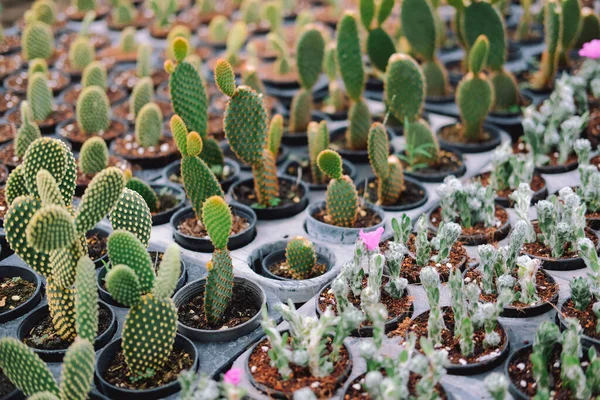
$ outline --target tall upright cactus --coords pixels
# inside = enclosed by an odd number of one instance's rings
[[[104,90],[97,86],[92,86],[84,89],[78,97],[76,109],[77,123],[82,132],[89,134],[97,134],[109,127],[110,121],[110,106],[108,98]]]
[[[24,156],[26,151],[30,144],[41,137],[40,129],[33,119],[33,116],[31,110],[27,101],[23,101],[20,106],[21,120],[21,125],[18,130],[15,139],[14,147],[15,155],[21,158]]]
[[[351,104],[348,115],[349,125],[346,135],[347,144],[349,148],[358,150],[362,149],[366,149],[369,128],[371,124],[371,117],[370,112],[366,103],[362,96],[365,84],[365,76],[362,58],[362,53],[359,36],[358,25],[355,15],[350,13],[346,13],[338,24],[337,37],[337,58],[341,75],[345,85],[347,93],[351,100]]]
[[[516,33],[516,37],[518,41],[525,41],[530,38],[532,19],[531,6],[533,2],[532,0],[521,0],[522,13],[517,27]]]
[[[79,168],[82,173],[90,175],[97,174],[108,166],[109,158],[109,152],[105,141],[100,136],[92,136],[84,142],[80,149],[79,160]]]
[[[561,42],[562,42],[563,22],[562,14],[560,10],[561,5],[558,0],[547,0],[544,6],[544,27],[546,48],[542,54],[540,65],[540,69],[533,75],[530,81],[530,86],[536,90],[544,90],[551,89],[554,84],[554,79],[557,73]]]
[[[559,58],[559,65],[565,67],[571,67],[571,61],[569,53],[576,43],[582,27],[582,20],[580,0],[561,0],[561,7],[562,20],[561,31],[561,40]]]
[[[312,89],[319,78],[321,73],[325,49],[325,41],[319,29],[314,26],[309,26],[303,32],[297,42],[296,57],[296,66],[300,81],[301,88],[294,96],[290,110],[289,130],[292,132],[305,132],[311,120],[311,112],[313,108]]]
[[[267,113],[263,103],[262,96],[246,86],[236,87],[234,73],[230,64],[224,60],[218,60],[215,70],[215,80],[221,92],[230,98],[225,111],[224,124],[224,130],[230,146],[238,158],[252,167],[256,196],[259,204],[263,206],[272,206],[277,204],[279,200],[279,185],[275,160],[275,155],[266,147],[267,141]]]
[[[427,96],[435,96],[439,97],[448,95],[451,91],[446,70],[442,63],[437,59],[436,54],[439,32],[436,26],[436,11],[428,0],[404,0],[401,5],[401,21],[404,35],[410,44],[411,48],[417,55],[423,59],[422,67],[426,82],[426,90]]]
[[[222,166],[224,162],[224,156],[216,140],[208,135],[208,98],[203,81],[198,71],[192,64],[185,60],[189,50],[189,45],[186,39],[179,37],[172,42],[173,51],[175,58],[175,62],[168,60],[165,64],[165,69],[170,73],[169,86],[171,99],[175,113],[180,116],[188,130],[196,132],[200,135],[203,143],[203,149],[200,157],[210,166]]]
[[[232,225],[232,216],[229,207],[225,202],[223,198],[219,196],[212,196],[204,203],[202,208],[203,220],[212,243],[213,243],[214,249],[211,259],[207,265],[208,275],[206,279],[206,285],[204,297],[204,312],[208,323],[213,324],[217,324],[221,319],[231,300],[233,292],[233,268],[231,256],[227,245]]]
[[[154,376],[158,369],[164,366],[173,348],[177,329],[177,310],[171,298],[176,286],[180,273],[180,248],[175,244],[170,245],[165,252],[157,274],[155,274],[152,260],[143,243],[130,232],[118,230],[109,235],[107,246],[109,256],[113,266],[106,275],[106,287],[115,300],[122,304],[130,307],[124,323],[122,337],[122,346],[126,364],[131,372],[133,381]]]
[[[469,71],[460,82],[457,88],[456,99],[460,114],[462,126],[462,134],[464,138],[471,142],[476,142],[483,136],[483,123],[494,103],[494,95],[493,88],[488,79],[482,71],[486,64],[489,48],[489,40],[483,35],[478,38],[470,49],[469,58]]]
[[[325,103],[330,107],[332,113],[343,111],[345,106],[345,95],[337,80],[338,69],[336,43],[332,41],[326,48],[324,56],[323,69],[329,80],[328,89],[328,96]]]
[[[318,184],[326,182],[326,178],[318,166],[317,159],[318,155],[329,147],[330,141],[329,143],[330,136],[328,127],[325,121],[317,122],[312,121],[309,125],[307,130],[308,148],[310,168],[313,179],[313,183]]]
[[[106,91],[107,85],[107,72],[104,63],[98,61],[94,61],[86,66],[82,74],[81,83],[83,88],[91,86],[97,86]]]
[[[90,39],[84,36],[80,36],[71,43],[69,48],[68,57],[70,67],[77,71],[83,71],[85,67],[94,61],[95,57],[95,50],[93,46],[90,41]]]
[[[361,21],[368,34],[367,39],[367,51],[371,64],[380,71],[385,72],[387,68],[387,64],[390,56],[396,52],[394,41],[382,27],[382,25],[390,15],[395,4],[394,0],[382,0],[377,6],[375,0],[361,0],[359,8]],[[375,28],[373,28],[373,21],[375,21]]]
[[[370,163],[374,173],[377,178],[378,188],[378,203],[385,205],[393,205],[397,203],[405,188],[404,181],[403,169],[402,165],[397,157],[393,155],[389,157],[389,145],[387,132],[383,124],[377,122],[372,125],[369,133],[368,144],[368,151]]]
[[[48,81],[45,73],[41,72],[34,72],[29,78],[27,90],[27,100],[31,108],[33,119],[37,122],[45,121],[51,114],[54,108],[53,97],[53,93],[48,84]]]
[[[28,21],[22,36],[22,53],[25,60],[32,60],[36,58],[50,59],[54,53],[54,36],[52,30],[48,25],[40,21],[34,20],[32,21]]]
[[[349,176],[343,174],[343,167],[342,160],[339,154],[332,150],[327,149],[322,151],[317,158],[318,165],[322,172],[331,178],[326,194],[326,212],[330,216],[333,225],[344,227],[353,227],[356,221],[358,213],[358,195],[354,184]]]
[[[312,242],[305,238],[297,236],[288,242],[285,253],[287,263],[294,279],[307,279],[313,271],[317,263],[317,255]]]

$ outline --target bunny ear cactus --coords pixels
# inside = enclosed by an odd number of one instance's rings
[[[104,64],[98,61],[94,61],[87,65],[83,71],[81,81],[82,87],[86,88],[90,86],[95,86],[99,87],[105,91],[107,87],[107,73],[106,68]]]
[[[378,182],[378,200],[381,204],[388,205],[397,203],[405,188],[403,170],[401,163],[396,156],[389,156],[389,145],[387,133],[383,124],[375,122],[372,126],[369,132],[368,145],[368,152],[370,163]]]
[[[307,130],[308,148],[311,173],[313,177],[313,181],[316,183],[325,183],[325,177],[319,167],[318,168],[317,159],[318,155],[329,147],[329,130],[326,121],[316,122],[312,121],[309,125]]]
[[[292,70],[292,64],[290,58],[289,50],[285,41],[280,36],[272,32],[267,35],[267,39],[269,44],[275,51],[277,55],[275,62],[275,70],[278,74],[283,75],[290,73]]]
[[[202,208],[203,220],[210,238],[215,249],[212,255],[211,261],[207,265],[208,275],[206,281],[206,285],[204,299],[204,310],[208,324],[217,324],[221,319],[231,300],[233,289],[233,268],[230,254],[227,245],[232,225],[232,216],[229,207],[225,202],[223,198],[218,196],[213,196],[206,200]]]
[[[130,170],[125,171],[126,188],[127,188],[139,194],[144,200],[148,207],[151,212],[156,212],[159,207],[159,200],[155,192],[150,185],[140,179],[136,177],[133,177]]]
[[[345,95],[337,80],[337,71],[338,69],[336,55],[337,51],[335,42],[331,42],[327,47],[324,56],[323,69],[329,80],[328,89],[328,97],[325,102],[331,107],[333,112],[338,112],[343,110],[345,106]]]
[[[132,23],[138,11],[134,7],[129,0],[116,0],[117,4],[113,10],[111,16],[113,23],[118,26],[122,27]]]
[[[258,203],[263,206],[271,206],[277,204],[279,197],[279,186],[275,161],[275,156],[267,147],[267,113],[263,103],[262,96],[246,86],[236,87],[234,73],[230,64],[224,60],[218,60],[215,70],[215,80],[221,92],[230,97],[225,113],[224,122],[224,131],[232,150],[240,160],[251,165],[254,177],[254,182]]]
[[[18,130],[16,135],[14,147],[15,153],[18,157],[22,158],[30,144],[41,137],[41,133],[39,128],[33,119],[31,110],[27,101],[23,101],[20,106],[21,120],[21,125]]]
[[[189,27],[185,25],[176,25],[170,30],[168,34],[167,39],[168,46],[166,52],[166,59],[175,59],[174,51],[173,46],[173,42],[176,38],[180,37],[184,39],[189,42],[192,38],[192,34]]]
[[[38,0],[31,6],[31,11],[34,15],[36,20],[40,21],[50,26],[54,25],[56,22],[57,8],[55,3],[51,0]]]
[[[169,25],[171,16],[177,11],[177,0],[150,0],[150,7],[154,13],[155,19],[155,26],[160,29],[164,29]]]
[[[32,77],[34,73],[38,72],[42,72],[45,76],[49,77],[49,71],[48,67],[47,62],[46,60],[39,58],[37,58],[30,61],[28,66],[27,77]]]
[[[109,127],[110,121],[110,103],[105,91],[97,86],[92,86],[84,89],[78,97],[76,109],[77,123],[82,132],[89,134],[97,134]]]
[[[302,237],[294,237],[287,245],[285,254],[287,263],[292,273],[293,279],[307,279],[310,275],[317,263],[317,256],[312,242]]]
[[[85,13],[89,11],[94,11],[96,8],[96,4],[95,0],[72,0],[73,4],[77,9],[80,13]]]
[[[260,94],[265,93],[265,89],[263,83],[258,74],[256,67],[249,65],[248,64],[242,73],[242,81],[243,85],[247,86],[255,91]]]
[[[360,15],[362,23],[368,33],[367,40],[367,53],[372,64],[379,70],[385,72],[390,56],[396,52],[394,41],[382,27],[382,25],[390,15],[394,4],[394,0],[384,0],[379,3],[378,8],[374,0],[360,0],[359,5]],[[376,27],[372,29],[374,17]]]
[[[82,145],[79,156],[79,167],[82,173],[92,175],[100,172],[108,166],[109,156],[108,148],[104,140],[101,137],[95,136],[86,140]]]
[[[227,40],[229,29],[229,20],[223,15],[216,15],[210,22],[208,28],[208,33],[210,40],[214,43],[224,44]]]
[[[569,57],[569,53],[576,43],[580,34],[582,22],[581,7],[579,0],[562,0],[561,3],[562,25],[561,30],[561,40],[559,58],[558,62],[560,66],[568,67],[571,65],[571,61]]]
[[[298,40],[296,52],[296,66],[299,76],[301,88],[296,94],[292,101],[290,113],[289,130],[292,132],[305,132],[311,120],[311,112],[313,108],[312,89],[319,78],[321,73],[325,49],[325,42],[320,30],[315,27],[307,27]]]
[[[489,48],[489,43],[486,37],[482,35],[475,42],[470,51],[469,58],[469,68],[470,72],[461,80],[457,88],[456,100],[460,113],[462,125],[462,135],[469,141],[478,141],[483,133],[483,123],[494,103],[494,95],[493,88],[482,70],[485,67]]]
[[[136,29],[132,27],[127,27],[120,33],[119,44],[119,48],[122,52],[127,53],[131,53],[136,51],[137,45],[135,36],[136,32]]]
[[[327,214],[331,217],[333,225],[344,227],[353,227],[356,221],[358,212],[358,195],[353,182],[348,176],[343,174],[342,160],[338,153],[332,150],[323,150],[316,159],[319,167],[322,172],[331,178],[326,195],[326,208]]]
[[[72,68],[77,71],[83,71],[87,65],[94,61],[95,57],[95,50],[89,39],[86,37],[80,36],[73,41],[69,48],[68,57],[69,63]]]
[[[23,57],[28,61],[37,58],[41,58],[47,60],[54,54],[54,36],[50,26],[40,21],[29,21],[22,35],[22,49]]]
[[[242,21],[237,21],[231,28],[227,36],[225,58],[233,65],[238,66],[241,61],[239,54],[243,46],[247,39],[248,35],[248,28],[246,24]]]
[[[283,118],[280,114],[276,114],[271,120],[267,137],[267,149],[275,156],[279,154],[281,142],[284,130],[284,122]]]
[[[140,110],[136,118],[135,131],[135,138],[138,144],[142,147],[149,147],[158,145],[162,136],[162,126],[163,116],[161,111],[157,104],[152,102],[143,106]]]
[[[150,77],[152,72],[152,47],[148,44],[143,44],[138,47],[136,67],[136,73],[139,78]]]
[[[584,7],[581,11],[581,25],[579,34],[575,46],[580,49],[584,44],[600,37],[600,19],[593,9],[588,7]]]
[[[132,114],[137,117],[142,107],[151,102],[152,102],[154,95],[154,85],[152,79],[149,77],[143,77],[137,82],[132,91],[129,101],[129,109]]]
[[[557,72],[560,47],[562,39],[563,25],[563,17],[560,10],[561,6],[558,0],[548,0],[544,6],[544,27],[546,48],[542,54],[540,65],[540,69],[531,77],[530,84],[532,89],[539,90],[548,89],[552,87]]]
[[[27,101],[29,102],[34,120],[38,122],[46,120],[52,113],[54,108],[53,101],[53,94],[48,84],[47,78],[45,74],[41,72],[35,72],[30,78],[27,89]]]

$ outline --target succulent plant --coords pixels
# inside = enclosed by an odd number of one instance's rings
[[[334,113],[343,111],[345,106],[345,95],[337,80],[338,70],[336,42],[332,42],[327,45],[325,50],[323,64],[323,70],[329,79],[328,90],[328,96],[325,100],[325,103],[330,113]]]
[[[223,15],[218,15],[211,19],[208,28],[208,35],[211,42],[216,43],[223,44],[226,42],[229,30],[229,22],[228,18]]]
[[[189,42],[192,38],[192,34],[189,27],[185,25],[176,25],[172,27],[167,36],[167,41],[168,45],[166,51],[166,59],[175,59],[174,51],[173,46],[173,41],[179,37],[183,38]]]
[[[40,129],[33,119],[33,116],[31,110],[27,101],[23,101],[20,106],[21,120],[21,125],[18,130],[15,139],[14,147],[15,155],[20,158],[24,156],[26,151],[30,144],[41,137]]]
[[[294,279],[307,279],[314,270],[317,264],[317,255],[312,242],[305,238],[297,236],[288,242],[285,254],[287,263]]]
[[[31,8],[30,12],[34,15],[35,19],[44,23],[50,26],[54,25],[56,22],[58,13],[56,3],[52,0],[39,0],[34,2]]]
[[[590,289],[590,285],[587,279],[582,277],[578,277],[569,282],[569,287],[571,294],[571,298],[576,309],[581,311],[585,311],[592,299],[592,293]]]
[[[142,180],[136,177],[133,177],[130,170],[126,170],[124,175],[126,183],[125,182],[125,187],[139,194],[144,200],[146,204],[151,212],[156,212],[159,207],[159,199],[156,193],[152,188],[152,187]]]
[[[310,168],[314,183],[325,183],[326,180],[317,163],[317,158],[320,153],[329,147],[329,130],[325,121],[318,122],[314,122],[309,123],[307,131],[308,148]]]
[[[228,34],[226,44],[225,58],[234,66],[239,66],[242,59],[238,56],[241,50],[248,37],[248,28],[246,24],[242,21],[238,21],[232,25]]]
[[[326,210],[331,219],[333,225],[344,227],[353,227],[356,221],[358,213],[358,195],[354,184],[349,176],[343,174],[343,169],[342,160],[339,154],[332,150],[327,149],[320,152],[316,160],[320,170],[331,179],[328,186],[326,196]]]
[[[114,8],[111,15],[113,23],[119,26],[125,26],[134,22],[137,12],[136,8],[132,5],[130,0],[115,0]]]
[[[45,73],[41,72],[34,72],[29,78],[27,89],[27,100],[30,106],[34,121],[38,122],[46,120],[50,116],[54,108],[53,97],[53,93],[48,85],[48,81]]]
[[[509,189],[516,190],[521,183],[530,183],[533,177],[535,166],[533,159],[532,154],[516,153],[512,152],[512,147],[510,143],[506,143],[497,148],[492,155],[492,169],[490,177],[490,183],[496,191],[501,191]]]
[[[72,42],[69,48],[68,57],[69,63],[71,67],[75,70],[80,72],[84,70],[86,66],[93,62],[95,58],[95,50],[93,46],[88,38],[83,36],[79,36]]]
[[[376,5],[375,0],[362,0],[359,6],[361,22],[368,33],[366,47],[371,64],[375,66],[380,71],[385,72],[390,56],[396,52],[394,41],[392,39],[382,26],[391,14],[395,2],[390,0],[382,1]],[[373,28],[373,21],[375,21],[375,28]]]
[[[600,37],[600,18],[595,14],[594,10],[588,7],[583,7],[581,10],[581,23],[579,35],[575,45],[576,48],[579,48],[583,46],[583,44],[591,41],[599,37]]]
[[[491,396],[492,396],[493,400],[503,400],[507,397],[508,387],[508,381],[504,375],[500,373],[491,373],[484,381],[486,389]]]
[[[271,0],[266,2],[262,5],[261,12],[261,17],[264,21],[268,23],[269,28],[270,32],[275,33],[280,33],[281,28],[283,24],[282,6],[281,2]]]
[[[293,69],[290,53],[287,44],[283,38],[277,34],[272,32],[267,35],[267,39],[270,47],[272,47],[277,54],[275,62],[274,61],[275,71],[280,75],[284,75],[290,73]]]
[[[84,13],[90,11],[94,11],[96,8],[96,1],[94,0],[72,0],[72,3],[74,7],[76,7],[77,11]]]
[[[22,53],[25,60],[32,60],[36,58],[41,58],[47,60],[54,54],[54,36],[50,26],[40,21],[28,21],[27,25],[24,30],[22,36]]]
[[[27,70],[27,78],[32,77],[34,73],[38,72],[42,72],[46,77],[49,77],[49,70],[48,65],[46,60],[41,58],[37,58],[30,61]]]
[[[163,117],[160,107],[155,103],[151,102],[144,105],[140,110],[136,118],[135,129],[135,138],[137,143],[142,147],[149,147],[158,145],[162,136],[162,129]]]
[[[560,49],[559,58],[559,65],[566,67],[571,65],[569,54],[576,43],[580,34],[582,18],[581,9],[581,3],[577,0],[562,0],[560,5],[561,19]]]
[[[387,132],[383,124],[376,122],[372,126],[369,132],[368,141],[368,152],[370,163],[374,173],[377,178],[378,190],[377,198],[379,203],[386,205],[392,205],[397,203],[405,188],[403,170],[402,165],[396,156],[389,156],[389,145]]]
[[[531,10],[532,0],[524,0],[521,5],[523,11],[519,20],[516,32],[516,37],[519,42],[525,41],[530,38],[531,32],[531,27],[533,18]]]
[[[145,105],[153,101],[154,93],[154,85],[152,79],[149,77],[143,77],[136,83],[132,91],[131,95],[129,99],[129,111],[137,118],[140,111]]]
[[[544,27],[546,48],[542,54],[540,65],[540,69],[531,77],[530,84],[533,89],[540,90],[550,89],[554,85],[554,80],[558,67],[558,62],[559,58],[563,27],[563,19],[560,9],[561,5],[559,1],[555,0],[550,0],[544,3]]]
[[[177,10],[177,0],[150,0],[150,7],[154,13],[155,19],[155,26],[160,29],[165,29],[170,23],[171,18]]]
[[[247,65],[242,72],[242,84],[249,87],[255,91],[260,94],[265,93],[265,89],[262,81],[260,78],[256,67],[251,65]]]
[[[98,134],[109,127],[110,121],[110,106],[108,98],[104,90],[97,86],[91,86],[84,89],[78,97],[76,109],[77,123],[82,132],[89,134]]]
[[[137,48],[137,44],[135,36],[136,32],[136,29],[132,27],[126,27],[121,33],[119,39],[119,48],[122,52],[126,53],[130,53],[135,52]]]
[[[247,395],[247,390],[241,386],[236,378],[232,378],[231,375],[236,373],[241,370],[233,368],[224,374],[221,381],[217,381],[210,378],[203,372],[198,374],[193,371],[183,371],[178,377],[178,381],[182,388],[179,397],[182,400],[208,399],[215,400],[238,400],[243,398]]]
[[[439,185],[436,191],[440,197],[440,202],[442,218],[445,223],[450,222],[459,222],[464,227],[470,227],[481,221],[486,227],[494,226],[495,220],[495,208],[494,201],[497,194],[491,186],[483,187],[480,181],[478,181],[464,185],[454,176],[449,176],[445,178],[443,183]]]
[[[79,167],[82,173],[92,175],[100,172],[108,166],[109,156],[108,148],[104,140],[98,136],[92,136],[84,142],[80,149],[79,160]]]
[[[138,47],[137,51],[136,72],[137,77],[141,78],[146,77],[150,77],[152,73],[152,47],[148,44],[143,44]]]
[[[107,85],[107,73],[106,68],[104,64],[98,61],[93,61],[85,67],[82,74],[81,83],[83,88],[86,88],[90,86],[97,86],[106,91]]]
[[[151,258],[144,244],[133,234],[127,231],[117,230],[108,237],[107,248],[112,265],[105,278],[107,289],[116,301],[130,307],[124,323],[122,337],[122,347],[126,363],[132,375],[132,380],[151,377],[163,366],[172,350],[177,330],[177,310],[171,298],[176,286],[180,273],[180,248],[174,243],[166,249],[157,273],[155,274]]]

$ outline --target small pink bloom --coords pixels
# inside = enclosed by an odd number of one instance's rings
[[[224,382],[236,386],[240,383],[241,379],[242,372],[241,369],[236,368],[232,368],[224,374]]]
[[[583,47],[579,50],[579,55],[583,57],[594,59],[600,59],[600,41],[599,39],[595,39],[591,41],[584,44],[583,43]]]
[[[379,242],[382,235],[384,231],[384,227],[379,227],[374,231],[368,232],[364,232],[362,228],[359,233],[359,236],[365,245],[368,251],[372,251],[378,248]]]

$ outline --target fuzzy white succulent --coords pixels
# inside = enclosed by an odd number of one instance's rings
[[[578,157],[578,161],[579,167],[589,165],[590,155],[592,148],[590,141],[587,139],[581,138],[574,141],[573,148]]]
[[[443,223],[436,236],[432,241],[433,246],[438,252],[436,255],[432,256],[432,260],[437,263],[447,263],[452,247],[462,233],[462,229],[459,224],[452,222],[447,223]]]
[[[398,243],[391,240],[388,244],[388,249],[385,254],[389,276],[389,280],[384,289],[394,298],[401,298],[404,294],[408,286],[408,281],[404,278],[400,277],[402,265],[408,250],[406,246],[402,243]]]
[[[500,373],[492,373],[485,378],[484,382],[486,389],[493,399],[494,400],[505,400],[507,397],[508,385],[508,381],[504,375]]]
[[[530,187],[529,183],[521,183],[518,187],[509,197],[514,203],[513,208],[519,220],[524,221],[527,225],[527,229],[526,242],[534,242],[536,238],[534,229],[529,217],[529,209],[534,192]]]
[[[532,180],[535,167],[532,153],[514,153],[510,142],[505,142],[498,148],[494,152],[492,156],[492,169],[490,177],[490,182],[495,190],[516,189],[520,183],[528,183]]]
[[[537,293],[536,280],[536,275],[541,265],[541,260],[536,258],[531,259],[528,255],[524,255],[517,258],[519,284],[521,288],[521,302],[528,304],[534,304],[539,301],[539,297]]]
[[[560,139],[558,145],[559,154],[558,161],[559,164],[564,164],[573,150],[575,140],[579,138],[581,133],[587,124],[589,118],[589,113],[585,112],[582,116],[574,115],[562,122],[560,126]]]
[[[470,227],[479,222],[482,222],[487,227],[493,226],[495,222],[495,203],[496,193],[492,186],[485,187],[478,181],[469,183],[464,185],[454,176],[449,176],[445,178],[443,183],[439,185],[436,191],[440,198],[440,204],[443,223],[460,221],[460,224],[464,227]]]
[[[600,172],[595,165],[585,165],[579,167],[580,177],[580,181],[581,183],[577,191],[579,195],[585,204],[588,212],[596,212],[600,211]]]

